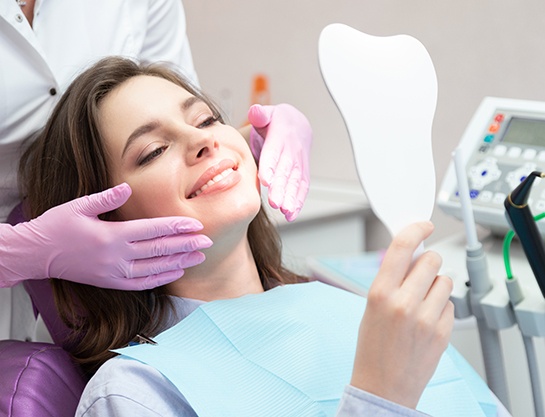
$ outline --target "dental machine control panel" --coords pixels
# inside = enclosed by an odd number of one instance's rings
[[[499,234],[504,234],[509,228],[505,215],[505,211],[503,203],[508,194],[532,171],[545,171],[545,102],[486,97],[482,102],[465,130],[459,146],[465,163],[475,222]],[[438,194],[437,203],[445,212],[461,219],[462,215],[454,164],[451,162]],[[545,212],[545,181],[536,180],[529,201],[530,211],[535,215]],[[538,222],[539,231],[545,235],[545,224]]]

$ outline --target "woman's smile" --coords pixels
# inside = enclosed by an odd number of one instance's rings
[[[191,199],[201,195],[206,195],[213,192],[223,190],[229,188],[239,182],[241,178],[240,173],[237,172],[239,166],[233,161],[228,159],[224,159],[217,164],[210,167],[202,174],[191,189],[187,198]]]

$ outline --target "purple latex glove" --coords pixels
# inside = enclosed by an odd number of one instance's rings
[[[312,132],[309,122],[303,114],[291,105],[283,104],[272,106],[264,106],[256,104],[251,107],[248,112],[248,120],[252,126],[250,137],[250,145],[253,154],[259,161],[259,178],[262,184],[268,188],[269,204],[274,208],[279,208],[289,222],[295,220],[302,207],[308,192],[310,182],[309,161],[312,138]]]
[[[172,282],[184,274],[184,269],[201,263],[206,256],[197,250],[212,246],[211,240],[204,235],[192,234],[202,229],[202,224],[195,219],[180,217],[169,217],[119,222],[100,221],[97,216],[122,206],[132,193],[128,184],[122,184],[103,192],[79,198],[51,209],[34,220],[14,226],[0,223],[0,287],[7,287],[27,279],[39,279],[54,277],[101,287],[126,290],[139,290],[152,288]]]

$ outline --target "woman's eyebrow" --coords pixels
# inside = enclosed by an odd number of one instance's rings
[[[152,132],[160,127],[160,123],[157,121],[152,121],[145,124],[135,129],[129,136],[125,144],[121,157],[123,158],[126,152],[135,141],[140,137],[145,134]]]
[[[205,101],[201,98],[196,96],[192,96],[187,99],[181,104],[181,109],[185,111],[186,110],[187,110],[192,106],[198,103],[204,102]]]

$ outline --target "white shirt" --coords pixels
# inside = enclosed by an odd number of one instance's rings
[[[76,75],[83,69],[104,56],[121,55],[147,62],[168,61],[183,69],[184,74],[197,84],[197,79],[186,34],[185,16],[181,0],[36,0],[32,28],[29,24],[15,0],[1,0],[0,5],[0,222],[4,222],[11,210],[19,200],[16,179],[17,166],[23,141],[42,128],[60,96]]]
[[[189,79],[198,84],[186,32],[185,14],[180,0],[36,0],[32,28],[15,0],[0,0],[0,222],[5,222],[9,213],[20,200],[17,185],[17,170],[23,143],[42,128],[62,93],[80,71],[102,57],[110,55],[120,55],[146,62],[168,61],[178,67]],[[1,289],[0,294],[0,339],[11,337],[22,339],[33,334],[33,330],[22,324],[27,322],[26,318],[11,314],[25,303],[29,305],[29,300],[15,297],[11,289]],[[27,314],[33,315],[29,306]]]

